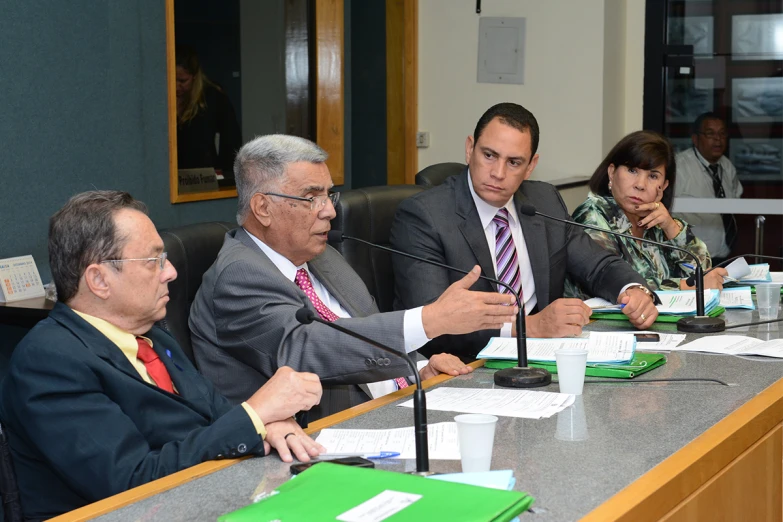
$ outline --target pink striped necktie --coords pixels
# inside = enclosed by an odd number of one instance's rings
[[[315,292],[312,282],[307,271],[303,268],[296,271],[295,282],[300,289],[305,293],[323,320],[330,322],[336,321],[339,317],[324,304]],[[409,386],[404,377],[399,377],[394,379],[399,389],[405,388]]]
[[[525,301],[522,297],[520,273],[516,249],[514,243],[509,224],[509,215],[506,208],[501,208],[493,219],[493,221],[496,225],[495,237],[496,243],[496,258],[497,276],[499,280],[509,285],[520,294],[520,300]],[[507,288],[499,286],[498,293],[509,293]]]
[[[295,282],[300,289],[306,294],[322,319],[329,322],[335,322],[339,317],[326,306],[320,299],[316,293],[308,273],[303,267],[297,271],[295,278]]]

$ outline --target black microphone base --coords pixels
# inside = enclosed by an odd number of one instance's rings
[[[677,323],[677,328],[679,332],[694,333],[698,333],[702,334],[720,332],[724,331],[726,327],[725,321],[721,318],[705,316],[688,316],[680,319]]]
[[[404,473],[419,476],[426,477],[440,474],[440,473],[432,471],[412,471]]]
[[[552,377],[550,372],[542,368],[526,367],[515,367],[498,370],[494,375],[494,383],[499,386],[518,388],[531,388],[547,386],[551,383]]]

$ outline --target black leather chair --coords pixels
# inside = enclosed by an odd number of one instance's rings
[[[392,221],[398,204],[404,199],[425,189],[414,185],[394,185],[363,188],[342,192],[336,208],[337,215],[331,222],[332,229],[341,231],[346,235],[390,247],[389,237]],[[333,245],[360,276],[375,299],[381,312],[393,311],[394,293],[394,281],[391,254],[351,241],[346,241]]]
[[[6,436],[4,427],[0,424],[0,498],[2,499],[3,507],[3,522],[21,522],[24,520],[18,487],[11,453]]]
[[[465,169],[467,165],[460,163],[439,163],[427,167],[420,171],[415,177],[415,184],[426,188],[430,188],[441,184],[449,177],[462,173]]]
[[[237,226],[228,222],[207,222],[205,223],[193,224],[160,231],[169,260],[178,272],[177,279],[169,284],[169,294],[170,300],[167,306],[167,315],[161,324],[173,334],[188,357],[195,363],[188,324],[189,312],[197,291],[201,284],[203,274],[213,264],[223,243],[226,232]]]

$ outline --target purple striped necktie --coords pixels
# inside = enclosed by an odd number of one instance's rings
[[[509,224],[509,215],[506,208],[501,208],[493,219],[496,226],[495,236],[496,248],[496,260],[497,276],[499,280],[509,285],[520,294],[520,299],[525,300],[522,298],[520,273],[516,249],[514,243]],[[509,293],[507,289],[503,287],[498,288],[499,293]]]

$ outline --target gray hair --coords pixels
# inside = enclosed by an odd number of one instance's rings
[[[58,211],[50,218],[48,241],[50,267],[59,300],[66,303],[76,295],[81,277],[88,266],[92,264],[120,258],[128,238],[118,236],[113,215],[119,210],[130,209],[147,214],[146,204],[134,199],[128,192],[106,190],[85,192],[74,196]]]
[[[288,164],[298,162],[324,163],[329,156],[322,148],[307,139],[289,135],[275,134],[257,137],[247,143],[238,151],[234,164],[234,171],[238,196],[238,209],[236,217],[239,226],[243,225],[250,212],[250,201],[255,193],[273,191],[276,183],[284,176]]]

